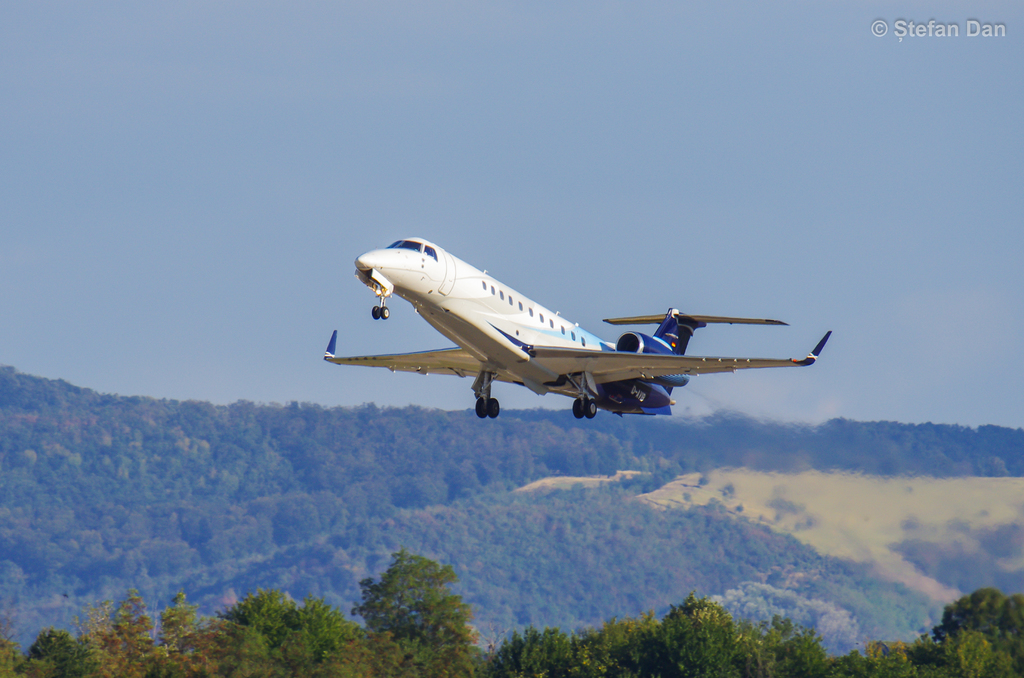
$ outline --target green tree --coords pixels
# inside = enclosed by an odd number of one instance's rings
[[[111,602],[107,601],[87,609],[87,616],[81,640],[89,644],[94,651],[98,665],[95,675],[104,678],[143,678],[152,663],[154,652],[154,644],[151,634],[154,625],[146,612],[146,605],[137,590],[131,589],[125,599],[114,610]]]
[[[471,608],[448,588],[458,580],[451,565],[442,566],[424,557],[411,554],[404,549],[392,554],[392,563],[377,582],[370,578],[361,580],[362,602],[351,611],[364,619],[368,630],[375,634],[389,634],[410,656],[413,665],[435,677],[472,675],[475,634],[469,624],[472,617]]]
[[[933,628],[933,636],[938,643],[945,645],[967,631],[979,632],[992,645],[994,650],[1004,653],[1012,659],[1018,675],[1024,675],[1024,594],[1006,595],[994,588],[981,588],[945,607],[941,623]]]
[[[318,661],[337,654],[347,645],[363,638],[364,634],[358,624],[345,618],[343,613],[338,609],[325,603],[323,599],[307,595],[303,602],[303,606],[298,611],[298,625],[303,644]]]
[[[240,601],[220,615],[225,620],[252,629],[264,638],[269,648],[280,648],[288,637],[299,629],[297,607],[293,600],[282,592],[274,589],[259,589],[254,593],[250,592]]]
[[[187,602],[184,592],[179,592],[175,597],[172,605],[162,612],[157,652],[157,663],[162,675],[177,676],[209,675],[215,668],[215,649],[217,641],[223,630],[224,622],[219,620],[200,618],[197,613],[198,606]]]
[[[268,678],[276,676],[286,677],[288,673],[276,653],[269,648],[266,637],[259,633],[255,628],[236,624],[226,624],[217,635],[215,646],[212,651],[218,675],[228,676],[251,677],[259,676]]]
[[[737,624],[737,665],[743,678],[769,678],[773,676],[825,676],[830,663],[828,655],[815,631],[795,624],[789,619],[775,615],[770,623],[765,621],[755,624],[743,621]]]
[[[1024,623],[1024,594],[1015,594],[1008,596],[994,588],[981,588],[945,607],[941,623],[933,628],[933,635],[937,641],[941,642],[963,630],[971,630],[978,631],[987,637],[999,640],[1006,639],[1020,639]]]
[[[0,606],[0,678],[13,678],[16,674],[16,670],[22,663],[18,643],[13,640],[14,630],[11,614],[5,609]]]
[[[89,675],[98,665],[88,644],[76,639],[66,630],[50,627],[40,632],[28,652],[28,660],[40,674],[55,678],[74,678]]]
[[[567,676],[574,665],[573,649],[570,637],[558,628],[545,628],[542,632],[532,626],[525,629],[521,634],[517,631],[500,646],[488,663],[486,673],[490,678],[518,678],[528,676],[543,676],[547,678],[563,678]]]
[[[256,593],[250,593],[241,601],[221,615],[223,620],[248,629],[257,634],[259,638],[243,633],[232,636],[246,648],[242,655],[249,657],[275,656],[294,668],[320,663],[342,651],[346,646],[362,637],[362,631],[356,623],[346,619],[341,611],[310,595],[305,598],[301,608],[289,597],[280,591],[259,589]]]
[[[646,659],[653,662],[646,667],[650,675],[684,678],[729,678],[740,675],[735,662],[737,649],[736,629],[730,614],[720,605],[707,598],[698,598],[691,592],[681,606],[672,606],[662,621],[660,629]]]
[[[944,644],[945,665],[956,675],[965,678],[1011,678],[1016,675],[1011,658],[1006,653],[996,649],[982,633],[972,630],[960,631],[955,637],[947,640]]]
[[[918,676],[941,676],[945,678],[953,678],[944,673],[933,671],[922,674],[912,660],[905,643],[887,643],[873,642],[866,645],[864,654],[854,651],[839,659],[835,664],[833,675],[844,678],[918,678]]]
[[[604,623],[600,629],[579,631],[572,639],[573,666],[568,675],[584,678],[612,675],[632,675],[642,670],[645,664],[644,647],[652,647],[651,640],[658,642],[662,625],[651,612],[636,618],[612,619]]]

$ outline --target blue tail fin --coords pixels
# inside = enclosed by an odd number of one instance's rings
[[[696,329],[707,326],[705,323],[679,315],[678,309],[669,309],[666,315],[653,336],[666,342],[676,355],[684,355],[689,341]]]

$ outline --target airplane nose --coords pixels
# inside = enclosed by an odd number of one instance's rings
[[[376,251],[371,251],[361,255],[355,259],[355,265],[357,269],[365,272],[375,268],[379,262],[379,258]]]

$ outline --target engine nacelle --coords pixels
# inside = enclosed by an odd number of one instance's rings
[[[619,337],[616,343],[616,351],[635,353],[664,354],[671,354],[674,352],[663,341],[645,334],[636,332],[626,332]]]

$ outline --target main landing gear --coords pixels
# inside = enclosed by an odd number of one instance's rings
[[[387,320],[390,314],[389,309],[383,305],[383,300],[381,306],[374,306],[371,312],[372,317],[376,320],[379,319]]]
[[[491,397],[491,384],[495,375],[493,372],[481,371],[478,374],[472,388],[477,398],[475,408],[477,416],[481,418],[496,418],[500,412],[500,406],[498,400]]]
[[[481,397],[476,400],[475,410],[478,417],[483,418],[496,418],[500,412],[499,400],[492,398],[483,398]]]
[[[593,379],[590,375],[583,373],[566,375],[570,384],[576,388],[578,394],[573,404],[572,409],[575,418],[580,419],[584,418],[593,419],[597,412],[597,406],[596,401],[590,398],[588,393],[596,393],[596,385],[593,385]],[[592,384],[588,387],[588,382]]]
[[[584,417],[591,419],[596,415],[598,409],[595,401],[585,396],[575,399],[572,408],[575,418],[580,419]]]

